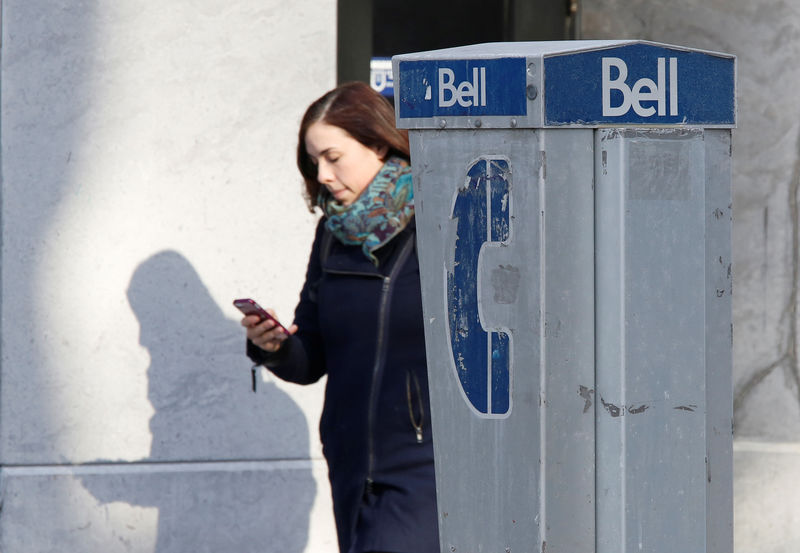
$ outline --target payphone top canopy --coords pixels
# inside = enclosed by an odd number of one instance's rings
[[[397,127],[409,129],[478,128],[522,128],[605,127],[612,126],[733,128],[736,124],[736,58],[732,55],[637,40],[616,41],[569,41],[490,43],[393,56]]]

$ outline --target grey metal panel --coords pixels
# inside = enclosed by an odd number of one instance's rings
[[[721,339],[729,349],[730,316],[713,303],[719,298],[709,285],[720,280],[707,274],[710,259],[729,259],[730,251],[726,243],[729,224],[710,227],[706,207],[723,199],[729,182],[724,177],[708,178],[709,159],[703,130],[603,130],[596,131],[596,291],[597,497],[598,553],[638,550],[654,552],[707,550],[707,524],[723,527],[731,512],[721,508],[718,517],[710,520],[708,507],[721,492],[708,488],[707,457],[713,449],[723,470],[726,466],[725,438],[712,439],[706,431],[724,421],[724,407],[730,400],[730,390],[708,391],[729,377],[730,364],[719,351]],[[710,352],[721,355],[713,366],[708,361]]]
[[[732,436],[733,432],[732,377],[732,253],[731,249],[732,215],[731,176],[731,132],[718,130],[705,130],[704,137],[706,149],[705,168],[707,181],[705,210],[706,226],[706,313],[707,419],[706,424],[708,471],[707,518],[708,552],[733,552],[733,488],[732,483],[733,467]]]
[[[541,146],[546,155],[542,172],[544,231],[542,242],[544,282],[544,319],[542,371],[544,376],[542,416],[544,478],[541,550],[553,553],[568,553],[594,550],[595,526],[594,458],[595,452],[594,379],[594,222],[593,133],[592,129],[574,130],[542,130]]]
[[[540,41],[500,42],[468,45],[416,53],[411,53],[394,56],[393,59],[407,60],[426,59],[440,60],[470,58],[474,59],[519,56],[537,56],[559,54],[602,49],[631,44],[644,44],[667,47],[672,49],[696,52],[728,57],[734,57],[729,54],[716,51],[685,47],[683,46],[643,40],[625,39],[621,40],[586,40]]]
[[[593,384],[592,161],[592,130],[485,130],[411,131],[419,246],[435,440],[440,531],[443,551],[562,551],[591,550],[594,540],[593,457],[594,453],[592,395]],[[485,330],[505,328],[511,337],[511,399],[509,412],[502,416],[482,415],[468,402],[459,382],[448,324],[448,272],[459,235],[451,215],[459,188],[464,186],[468,169],[480,158],[502,160],[510,167],[510,233],[507,242],[482,246],[477,277],[480,315]]]
[[[535,131],[520,131],[513,137],[509,131],[450,131],[446,133],[412,132],[411,138],[423,299],[431,394],[441,543],[443,551],[503,551],[506,547],[517,550],[538,542],[540,433],[538,411],[539,407],[540,321],[539,315],[540,246],[538,174],[539,170],[538,137]],[[485,316],[499,319],[512,329],[513,386],[512,415],[506,419],[477,418],[465,401],[454,373],[448,326],[445,284],[445,260],[451,258],[456,236],[450,222],[450,211],[457,188],[464,183],[467,169],[479,156],[494,154],[506,157],[512,169],[512,237],[507,251],[497,253],[494,265],[499,264],[499,256],[504,252],[508,256],[503,264],[515,268],[520,273],[520,284],[512,304],[523,305],[531,317],[521,317],[501,305],[483,306]],[[517,217],[516,212],[527,208],[535,217]],[[518,448],[513,454],[506,453],[507,443],[516,443]],[[528,255],[512,256],[524,250]]]
[[[575,41],[538,41],[502,42],[468,45],[423,52],[405,54],[394,56],[394,59],[406,60],[427,59],[441,60],[452,59],[460,59],[468,57],[473,59],[518,56],[540,56],[545,54],[560,53],[605,48],[637,42],[644,42],[633,40],[577,40]],[[651,45],[655,43],[645,42]]]

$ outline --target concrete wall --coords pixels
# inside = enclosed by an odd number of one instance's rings
[[[243,354],[244,336],[231,299],[251,295],[290,321],[304,273],[314,222],[303,203],[293,157],[297,125],[307,103],[335,84],[335,0],[171,0],[163,3],[140,0],[2,0],[0,143],[2,147],[2,332],[0,376],[0,547],[2,553],[61,552],[336,551],[325,463],[321,459],[316,428],[324,386],[295,387],[261,376],[257,394],[250,389],[250,366]]]
[[[734,131],[733,275],[735,434],[735,546],[737,553],[786,553],[800,551],[800,500],[793,486],[800,478],[800,365],[798,358],[800,262],[798,211],[800,180],[800,102],[796,99],[800,83],[800,3],[793,1],[753,0],[676,0],[661,3],[644,0],[582,0],[582,38],[639,38],[736,54],[738,59],[738,129]]]

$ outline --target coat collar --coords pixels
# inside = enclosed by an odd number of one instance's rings
[[[400,233],[388,244],[375,252],[380,261],[378,268],[364,255],[360,246],[352,246],[343,244],[328,231],[323,231],[328,235],[324,238],[329,244],[327,252],[323,252],[322,257],[323,271],[337,273],[358,274],[366,276],[373,276],[381,278],[389,274],[393,264],[393,251],[409,240],[415,239],[415,220],[413,216],[404,230]]]

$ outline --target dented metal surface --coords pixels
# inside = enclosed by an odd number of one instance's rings
[[[444,550],[528,550],[531,542],[587,550],[594,541],[594,503],[585,501],[593,488],[593,356],[593,288],[591,266],[593,253],[592,132],[586,129],[566,134],[523,129],[512,131],[485,129],[479,131],[453,130],[412,135],[412,155],[440,163],[414,162],[414,177],[422,208],[418,213],[420,263],[424,281],[423,294],[433,402],[431,415],[436,429],[440,522]],[[575,380],[562,378],[568,373],[585,386],[589,404],[577,395]],[[556,515],[567,511],[575,513],[577,522]],[[546,482],[563,482],[560,486],[548,487]],[[578,397],[581,409],[573,408]]]
[[[597,553],[634,549],[653,551],[717,551],[709,544],[732,543],[731,435],[712,430],[731,426],[730,283],[730,134],[724,131],[695,129],[605,129],[597,131],[596,232],[596,297],[597,483]],[[717,476],[712,483],[707,476],[712,465]]]

